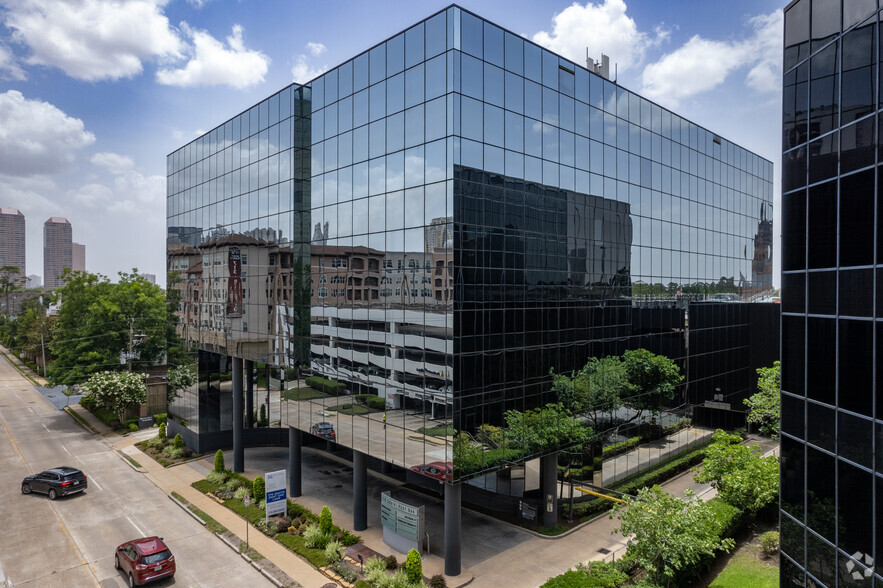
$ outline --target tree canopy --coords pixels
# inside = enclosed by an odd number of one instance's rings
[[[58,291],[61,304],[51,346],[56,358],[49,370],[58,382],[68,384],[82,382],[90,375],[100,371],[126,369],[120,362],[120,353],[129,349],[130,325],[135,332],[145,335],[144,339],[136,348],[140,358],[133,360],[133,369],[153,364],[162,358],[166,345],[166,301],[162,289],[139,276],[134,268],[132,273],[120,272],[118,283],[112,283],[104,276],[82,272],[64,271],[65,284]]]
[[[639,490],[636,499],[626,499],[625,504],[617,507],[612,516],[620,520],[620,528],[613,530],[628,537],[627,557],[632,557],[637,564],[647,570],[649,576],[655,583],[665,586],[674,585],[679,574],[697,564],[703,557],[712,555],[719,550],[729,551],[734,545],[733,539],[720,537],[721,530],[711,503],[698,500],[688,489],[685,500],[665,492],[659,485]]]
[[[89,397],[93,398],[97,406],[103,407],[117,415],[122,423],[125,419],[125,413],[129,408],[146,402],[146,374],[122,372],[118,373],[112,372],[100,372],[93,375],[81,385]]]
[[[18,266],[10,265],[0,266],[0,291],[2,291],[5,297],[4,315],[8,316],[12,314],[11,311],[9,297],[9,293],[24,286],[27,280],[25,276],[21,275],[21,271]]]
[[[700,470],[693,478],[699,483],[709,483],[716,488],[721,499],[734,506],[754,513],[777,499],[779,490],[779,462],[775,456],[762,457],[760,448],[755,445],[750,447],[740,443],[741,437],[719,430],[713,435],[714,443],[708,447]]]
[[[758,378],[758,387],[759,391],[743,402],[750,408],[747,418],[748,422],[758,424],[761,434],[777,439],[780,427],[780,397],[781,381],[780,377],[781,367],[780,361],[776,361],[772,367],[757,368]]]

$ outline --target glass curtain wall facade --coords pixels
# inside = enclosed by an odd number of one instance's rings
[[[468,468],[456,463],[452,438],[423,434],[447,426],[476,438],[482,425],[504,426],[507,410],[527,411],[555,401],[548,374],[581,368],[588,359],[670,339],[670,329],[637,308],[681,308],[679,325],[688,303],[715,300],[749,301],[771,289],[772,163],[585,69],[453,5],[300,87],[304,116],[288,128],[269,100],[247,114],[249,150],[237,146],[247,137],[210,139],[230,122],[169,156],[169,265],[194,277],[179,287],[192,288],[181,311],[199,317],[216,297],[215,330],[226,345],[199,334],[204,322],[187,319],[183,326],[204,352],[233,354],[222,305],[227,290],[229,249],[266,251],[267,261],[280,238],[259,232],[280,218],[296,252],[308,307],[276,311],[295,326],[278,334],[265,316],[247,321],[260,352],[245,358],[298,370],[279,386],[289,391],[271,399],[270,425],[291,425],[308,432],[320,420],[334,424],[338,442],[383,460],[424,472],[430,463],[442,480],[457,481],[501,466],[500,457],[474,459]],[[226,361],[219,361],[200,391],[193,391],[188,422],[201,421],[202,398],[223,387]],[[308,335],[310,353],[289,360],[277,353],[290,339]],[[296,138],[273,150],[275,116]],[[262,312],[272,308],[257,285],[242,296]],[[271,161],[286,149],[310,157],[286,168]],[[221,144],[241,166],[210,167]],[[271,275],[251,266],[259,254],[248,251],[248,279],[263,284]],[[337,393],[378,396],[357,398],[367,411],[345,408],[354,401]],[[516,459],[535,457],[538,452],[525,448]],[[722,304],[718,325],[729,320]],[[494,449],[487,441],[478,452]]]
[[[830,0],[799,0],[785,9],[783,140],[783,243],[781,449],[781,584],[807,586],[883,586],[883,527],[880,522],[883,505],[883,418],[878,366],[882,332],[879,320],[883,311],[875,285],[880,285],[879,181],[878,112],[881,18],[876,0],[845,2]]]

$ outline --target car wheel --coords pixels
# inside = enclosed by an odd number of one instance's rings
[[[120,569],[120,566],[118,554],[115,554],[114,559],[114,565],[115,569]]]
[[[50,500],[54,500],[58,497],[57,491],[53,488],[49,490],[48,495],[48,496]]]
[[[24,494],[30,494],[32,490],[29,484],[25,483],[23,483],[21,487],[21,492]]]
[[[129,572],[128,579],[128,584],[130,588],[134,588],[136,586],[135,581],[132,574],[130,573]]]

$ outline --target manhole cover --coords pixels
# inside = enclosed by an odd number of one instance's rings
[[[607,554],[611,553],[611,550],[605,548],[601,548],[597,550],[598,552],[603,554]]]

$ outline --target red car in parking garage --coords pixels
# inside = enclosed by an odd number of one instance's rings
[[[429,462],[431,463],[413,466],[410,469],[415,472],[441,481],[449,481],[453,479],[452,462]]]
[[[177,570],[174,556],[160,537],[155,536],[136,539],[119,545],[115,551],[114,562],[115,567],[127,575],[127,580],[130,587],[140,585],[163,578],[173,576]]]

